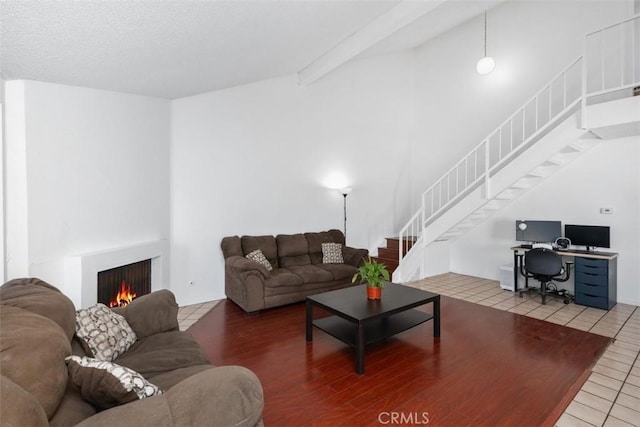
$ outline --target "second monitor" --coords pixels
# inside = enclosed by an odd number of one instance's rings
[[[561,221],[546,221],[524,220],[516,220],[516,240],[520,241],[538,243],[547,243],[554,242],[557,238],[562,236],[562,232]]]

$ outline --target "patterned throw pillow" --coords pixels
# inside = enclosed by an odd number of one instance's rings
[[[149,382],[138,373],[126,367],[110,362],[84,357],[70,356],[66,359],[70,379],[80,390],[81,394],[85,399],[101,409],[105,409],[132,401],[163,394],[163,390]]]
[[[321,243],[323,256],[322,263],[344,263],[342,251],[342,244],[338,243]]]
[[[265,266],[268,271],[271,271],[273,268],[271,264],[268,260],[264,255],[260,249],[257,249],[253,251],[246,255],[246,258],[259,263]]]
[[[89,308],[76,311],[76,334],[80,339],[92,355],[97,359],[107,361],[112,361],[127,350],[136,341],[137,337],[123,316],[117,314],[103,304],[97,304]]]

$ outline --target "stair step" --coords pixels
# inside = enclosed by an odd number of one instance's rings
[[[398,267],[399,263],[397,260],[390,259],[386,258],[376,257],[372,256],[372,259],[385,265],[390,274]]]
[[[378,256],[382,258],[395,260],[396,262],[398,259],[399,253],[399,249],[395,248],[379,247],[378,250]],[[407,252],[406,250],[405,253]]]
[[[564,161],[556,155],[553,156],[553,157],[547,160],[543,163],[543,165],[550,166],[559,166],[564,164]]]
[[[400,242],[398,238],[386,238],[386,247],[392,249],[398,250],[400,246]],[[417,239],[417,237],[413,236],[409,236],[403,239],[405,244],[407,250],[411,248]]]

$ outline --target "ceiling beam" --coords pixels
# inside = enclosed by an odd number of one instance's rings
[[[298,72],[298,80],[300,85],[307,85],[311,84],[358,55],[439,6],[447,0],[430,0],[426,1],[404,0],[397,5],[348,37],[335,47],[319,57]]]

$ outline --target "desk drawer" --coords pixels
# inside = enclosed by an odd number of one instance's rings
[[[578,304],[601,309],[608,310],[608,298],[604,296],[594,296],[581,293],[576,291],[575,299],[575,303]]]
[[[580,293],[591,296],[597,296],[608,297],[608,286],[598,285],[592,285],[588,283],[581,282],[575,282],[575,290],[576,294]]]
[[[596,273],[607,274],[608,270],[608,261],[599,259],[590,259],[577,257],[575,260],[575,268],[576,272],[585,272]]]
[[[606,287],[608,282],[608,275],[604,274],[600,274],[588,273],[578,271],[576,272],[575,281],[576,284],[580,283],[584,283],[595,286],[601,286]]]

